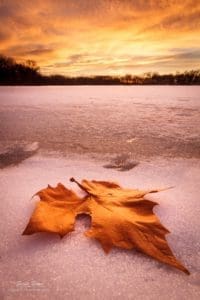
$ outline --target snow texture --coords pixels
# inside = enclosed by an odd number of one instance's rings
[[[117,299],[152,300],[156,299],[167,300],[195,300],[200,299],[200,210],[199,206],[200,176],[200,98],[200,87],[162,87],[158,86],[140,87],[111,86],[107,87],[0,87],[0,201],[1,205],[0,236],[1,243],[0,250],[0,299],[11,300],[21,299],[26,300],[38,299],[107,300]],[[145,196],[149,199],[160,203],[154,208],[162,222],[171,232],[167,238],[174,253],[191,272],[190,276],[154,260],[138,252],[113,249],[109,255],[105,254],[98,243],[82,235],[90,225],[90,218],[81,216],[77,219],[75,231],[62,239],[52,234],[40,233],[29,236],[21,236],[38,198],[31,198],[36,192],[49,184],[53,186],[60,182],[80,193],[76,185],[69,181],[70,177],[80,179],[113,180],[125,187],[147,189],[175,186],[173,189]]]
[[[1,198],[1,219],[0,223],[1,231],[0,235],[1,243],[1,275],[2,295],[3,299],[124,299],[200,299],[200,279],[199,275],[200,261],[200,240],[199,227],[200,223],[199,206],[199,162],[195,160],[180,160],[164,161],[160,160],[142,163],[131,171],[121,173],[115,170],[107,170],[102,167],[103,162],[75,160],[68,160],[60,158],[35,156],[23,162],[19,167],[6,168],[0,172]],[[161,203],[155,209],[162,222],[171,232],[168,236],[169,243],[176,255],[191,272],[190,276],[147,257],[135,251],[130,251],[115,249],[108,255],[105,254],[98,243],[85,237],[83,233],[89,227],[90,221],[87,217],[78,217],[75,231],[61,240],[58,236],[44,233],[40,233],[30,236],[20,236],[27,222],[38,198],[31,198],[34,193],[50,184],[54,187],[59,181],[80,193],[79,189],[68,180],[72,176],[79,179],[86,178],[90,179],[118,181],[122,186],[145,189],[165,187],[174,185],[174,188],[157,194],[149,194],[146,198]]]

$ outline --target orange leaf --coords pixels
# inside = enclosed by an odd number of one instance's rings
[[[26,228],[22,234],[27,235],[37,232],[47,232],[58,233],[62,237],[74,229],[75,218],[77,213],[76,212],[81,204],[84,200],[78,197],[73,191],[69,190],[62,184],[58,184],[56,188],[49,186],[47,188],[40,191],[35,195],[39,196],[41,201],[38,202],[29,222]]]
[[[116,183],[101,181],[91,181],[83,180],[81,184],[72,178],[71,181],[76,182],[80,188],[86,192],[85,198],[79,198],[73,191],[69,190],[60,184],[55,188],[49,187],[37,193],[41,201],[37,203],[36,208],[23,234],[30,234],[43,231],[58,233],[62,237],[69,232],[73,230],[76,216],[84,213],[90,215],[92,220],[91,228],[84,234],[88,237],[98,240],[102,246],[105,252],[109,252],[112,247],[116,247],[128,249],[137,249],[146,254],[162,262],[177,268],[188,274],[190,273],[174,256],[166,240],[165,235],[170,232],[160,223],[158,218],[153,212],[153,207],[158,203],[143,199],[146,194],[158,191],[142,191],[134,189],[123,189]]]

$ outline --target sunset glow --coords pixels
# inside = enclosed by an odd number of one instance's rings
[[[0,17],[1,21],[0,34],[0,53],[14,58],[18,61],[24,61],[28,59],[35,60],[40,67],[43,74],[61,74],[73,76],[84,75],[118,75],[130,73],[137,74],[151,71],[163,73],[181,71],[200,68],[200,0],[91,0],[37,0],[33,1],[23,0],[0,0]]]

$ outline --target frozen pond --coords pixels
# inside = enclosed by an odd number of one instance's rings
[[[102,156],[106,154],[121,154],[128,155],[135,159],[154,156],[177,157],[200,157],[200,86],[149,86],[144,87],[140,86],[68,86],[64,87],[56,86],[54,87],[0,87],[0,139],[1,147],[15,144],[38,142],[40,150],[49,151],[58,151],[68,155],[76,153],[81,154],[93,154]]]
[[[142,300],[167,299],[196,300],[200,298],[200,212],[199,208],[200,174],[200,87],[138,87],[112,86],[104,87],[0,87],[0,187],[1,191],[0,250],[0,299],[11,300],[47,299],[98,300],[127,299]],[[75,231],[61,240],[55,235],[41,233],[30,236],[21,236],[38,198],[31,199],[32,195],[49,184],[53,186],[60,182],[78,192],[77,187],[68,180],[72,176],[79,180],[84,178],[89,179],[116,181],[125,187],[147,189],[173,186],[175,188],[145,197],[159,203],[155,210],[161,221],[171,232],[167,237],[169,243],[175,255],[191,272],[190,276],[156,261],[137,252],[114,249],[109,255],[105,255],[99,244],[87,238],[83,235],[90,225],[90,221],[85,217],[78,217]]]

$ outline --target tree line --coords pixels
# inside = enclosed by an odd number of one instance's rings
[[[174,74],[160,74],[156,72],[151,72],[145,73],[141,76],[128,74],[123,76],[85,76],[71,77],[60,75],[43,75],[40,71],[40,69],[34,61],[28,60],[23,63],[18,63],[12,58],[0,55],[0,85],[200,85],[200,70],[191,70],[183,72],[177,72]]]

